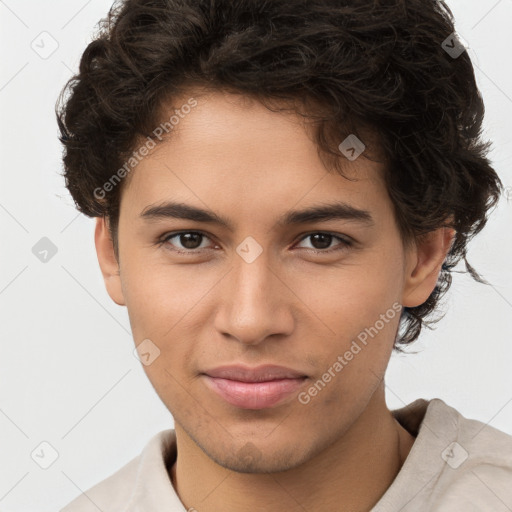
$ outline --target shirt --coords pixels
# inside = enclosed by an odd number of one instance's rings
[[[390,411],[398,422],[416,438],[408,455],[395,479],[370,512],[512,512],[512,436],[476,420],[468,419],[440,399],[435,398],[428,401],[420,398],[405,407]],[[61,512],[177,512],[188,512],[179,498],[171,482],[168,471],[176,460],[177,447],[174,428],[160,432],[151,438],[141,453],[113,474],[80,495],[63,508]]]

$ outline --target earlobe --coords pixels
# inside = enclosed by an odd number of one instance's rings
[[[95,236],[95,243],[98,260],[105,284],[108,294],[117,305],[126,305],[122,289],[119,265],[115,256],[113,244],[108,227],[107,221],[105,217],[100,217],[96,219]]]
[[[417,241],[414,249],[409,252],[407,259],[407,272],[405,279],[402,301],[403,306],[408,307],[415,307],[424,303],[435,288],[441,269],[443,263],[451,247],[455,233],[455,229],[442,227],[435,230],[424,235]]]

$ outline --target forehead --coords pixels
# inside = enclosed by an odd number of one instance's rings
[[[334,198],[349,200],[354,206],[387,200],[383,177],[384,165],[361,157],[352,162],[339,153],[345,178],[335,171],[327,169],[313,140],[313,127],[294,111],[273,112],[254,98],[215,90],[206,94],[186,95],[174,99],[172,105],[162,108],[162,119],[170,119],[175,113],[174,124],[167,137],[139,162],[132,172],[129,185],[123,193],[122,204],[129,198],[129,204],[140,212],[148,204],[170,199],[183,200],[236,207],[240,213],[265,209],[275,210],[279,206],[290,208],[299,201],[303,203]],[[180,109],[180,105],[195,105],[190,108]]]

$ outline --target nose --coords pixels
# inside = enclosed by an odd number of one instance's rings
[[[218,306],[216,310],[215,327],[217,331],[225,336],[247,345],[258,345],[272,335],[276,338],[283,336],[290,335],[294,327],[293,305],[295,297],[288,283],[289,279],[275,263],[270,262],[264,250],[253,262],[248,262],[235,253],[233,260],[233,267],[223,281],[223,285],[218,290]]]

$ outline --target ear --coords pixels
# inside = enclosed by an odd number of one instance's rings
[[[108,294],[117,305],[126,305],[122,289],[119,265],[115,256],[113,244],[108,227],[108,224],[105,217],[100,217],[96,219],[95,236],[95,242],[98,259],[100,267]]]
[[[409,252],[407,256],[407,272],[405,279],[402,301],[403,306],[408,307],[415,307],[424,303],[435,288],[441,269],[443,263],[451,247],[453,239],[455,234],[455,230],[451,228],[441,227],[422,236],[417,240],[415,245]]]

